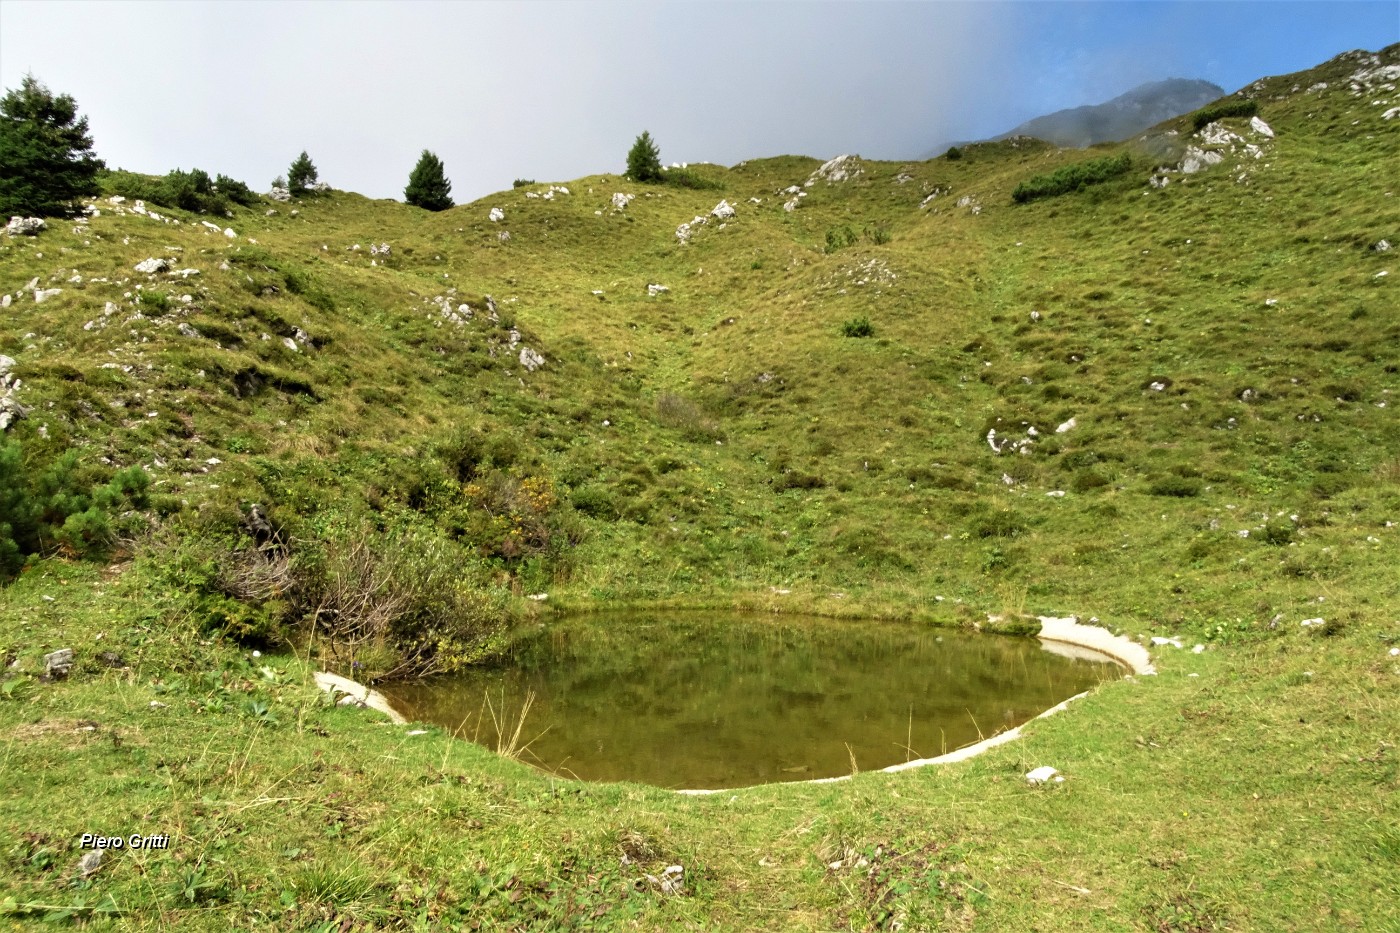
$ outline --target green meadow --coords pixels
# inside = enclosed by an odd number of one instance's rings
[[[111,174],[92,214],[0,240],[0,346],[23,417],[2,434],[0,493],[43,506],[0,594],[0,920],[20,930],[49,921],[99,929],[201,929],[1314,931],[1400,929],[1400,172],[1394,46],[1245,87],[1271,137],[1237,106],[1201,129],[1189,114],[1125,143],[1065,152],[1028,138],[963,146],[958,157],[906,163],[785,156],[687,168],[682,183],[639,184],[614,174],[532,183],[437,213],[335,190],[204,215],[134,199],[133,175]],[[1025,630],[1028,617],[1075,615],[1134,638],[1179,640],[1152,648],[1158,674],[1110,682],[1012,742],[965,763],[688,797],[641,784],[572,782],[431,727],[394,725],[370,710],[335,706],[310,680],[322,668],[374,682],[489,662],[518,622],[617,609],[728,609],[903,620],[907,625]],[[109,850],[91,872],[79,870],[83,835],[170,834],[169,849]],[[1221,157],[1196,173],[1156,171],[1191,158],[1189,146]],[[68,676],[47,677],[45,655],[73,648]],[[1025,772],[1055,766],[1065,782],[1031,787]],[[679,889],[655,880],[682,865]]]

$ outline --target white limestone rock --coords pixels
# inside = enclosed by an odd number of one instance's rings
[[[1026,778],[1027,782],[1032,785],[1040,785],[1051,781],[1062,782],[1063,778],[1055,767],[1048,766],[1041,766],[1027,773]]]
[[[1257,116],[1251,117],[1250,126],[1251,130],[1255,133],[1270,138],[1274,138],[1275,134],[1271,127],[1264,121]]]
[[[825,181],[828,185],[846,181],[858,176],[864,172],[863,164],[857,155],[839,155],[825,163],[812,173],[803,185],[810,188],[818,181]]]
[[[534,372],[545,365],[545,360],[541,354],[534,350],[528,347],[522,347],[519,354],[519,361],[521,365],[525,367],[528,372]]]
[[[46,228],[46,223],[44,219],[37,217],[30,217],[12,216],[6,226],[5,231],[10,236],[36,236]]]
[[[723,200],[709,213],[717,219],[724,220],[732,218],[736,215],[734,207],[729,204],[727,200]]]
[[[1197,147],[1192,146],[1187,148],[1179,169],[1183,174],[1194,174],[1210,166],[1220,164],[1223,160],[1223,156],[1218,152],[1203,150]]]
[[[489,213],[488,217],[491,222],[498,222],[504,219],[504,212],[498,207],[492,207]]]
[[[133,268],[138,272],[148,274],[155,274],[167,271],[170,267],[168,262],[162,258],[149,258],[137,264]]]

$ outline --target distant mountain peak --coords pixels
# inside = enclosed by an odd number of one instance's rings
[[[1196,109],[1223,96],[1226,92],[1217,85],[1203,80],[1170,78],[1140,85],[1104,103],[1066,109],[1032,119],[995,138],[1003,139],[1015,136],[1033,136],[1065,148],[1077,148],[1126,139],[1156,124]]]

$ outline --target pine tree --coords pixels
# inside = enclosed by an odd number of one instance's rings
[[[291,192],[298,194],[306,193],[304,192],[318,181],[318,173],[307,152],[303,151],[290,167],[287,178]]]
[[[404,195],[407,203],[432,211],[440,211],[453,207],[454,203],[450,196],[451,184],[445,175],[443,163],[436,155],[425,149],[410,176]]]
[[[56,216],[73,212],[76,198],[98,194],[97,174],[105,165],[92,154],[93,142],[89,134],[87,116],[77,118],[77,105],[70,95],[54,95],[31,75],[27,75],[18,90],[9,90],[0,102],[0,214]]]
[[[644,131],[635,141],[627,157],[627,176],[637,182],[661,181],[663,177],[658,148],[650,136],[649,132]]]

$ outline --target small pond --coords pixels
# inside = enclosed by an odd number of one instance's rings
[[[494,750],[515,743],[520,759],[567,778],[634,781],[672,788],[722,788],[850,774],[853,760],[862,772],[944,753],[1021,724],[1058,703],[1124,672],[1108,658],[1046,649],[1038,639],[969,634],[903,623],[706,613],[645,613],[569,617],[521,633],[502,665],[447,678],[383,688],[390,701],[411,720],[435,723]],[[516,729],[527,701],[528,710],[517,738]]]

